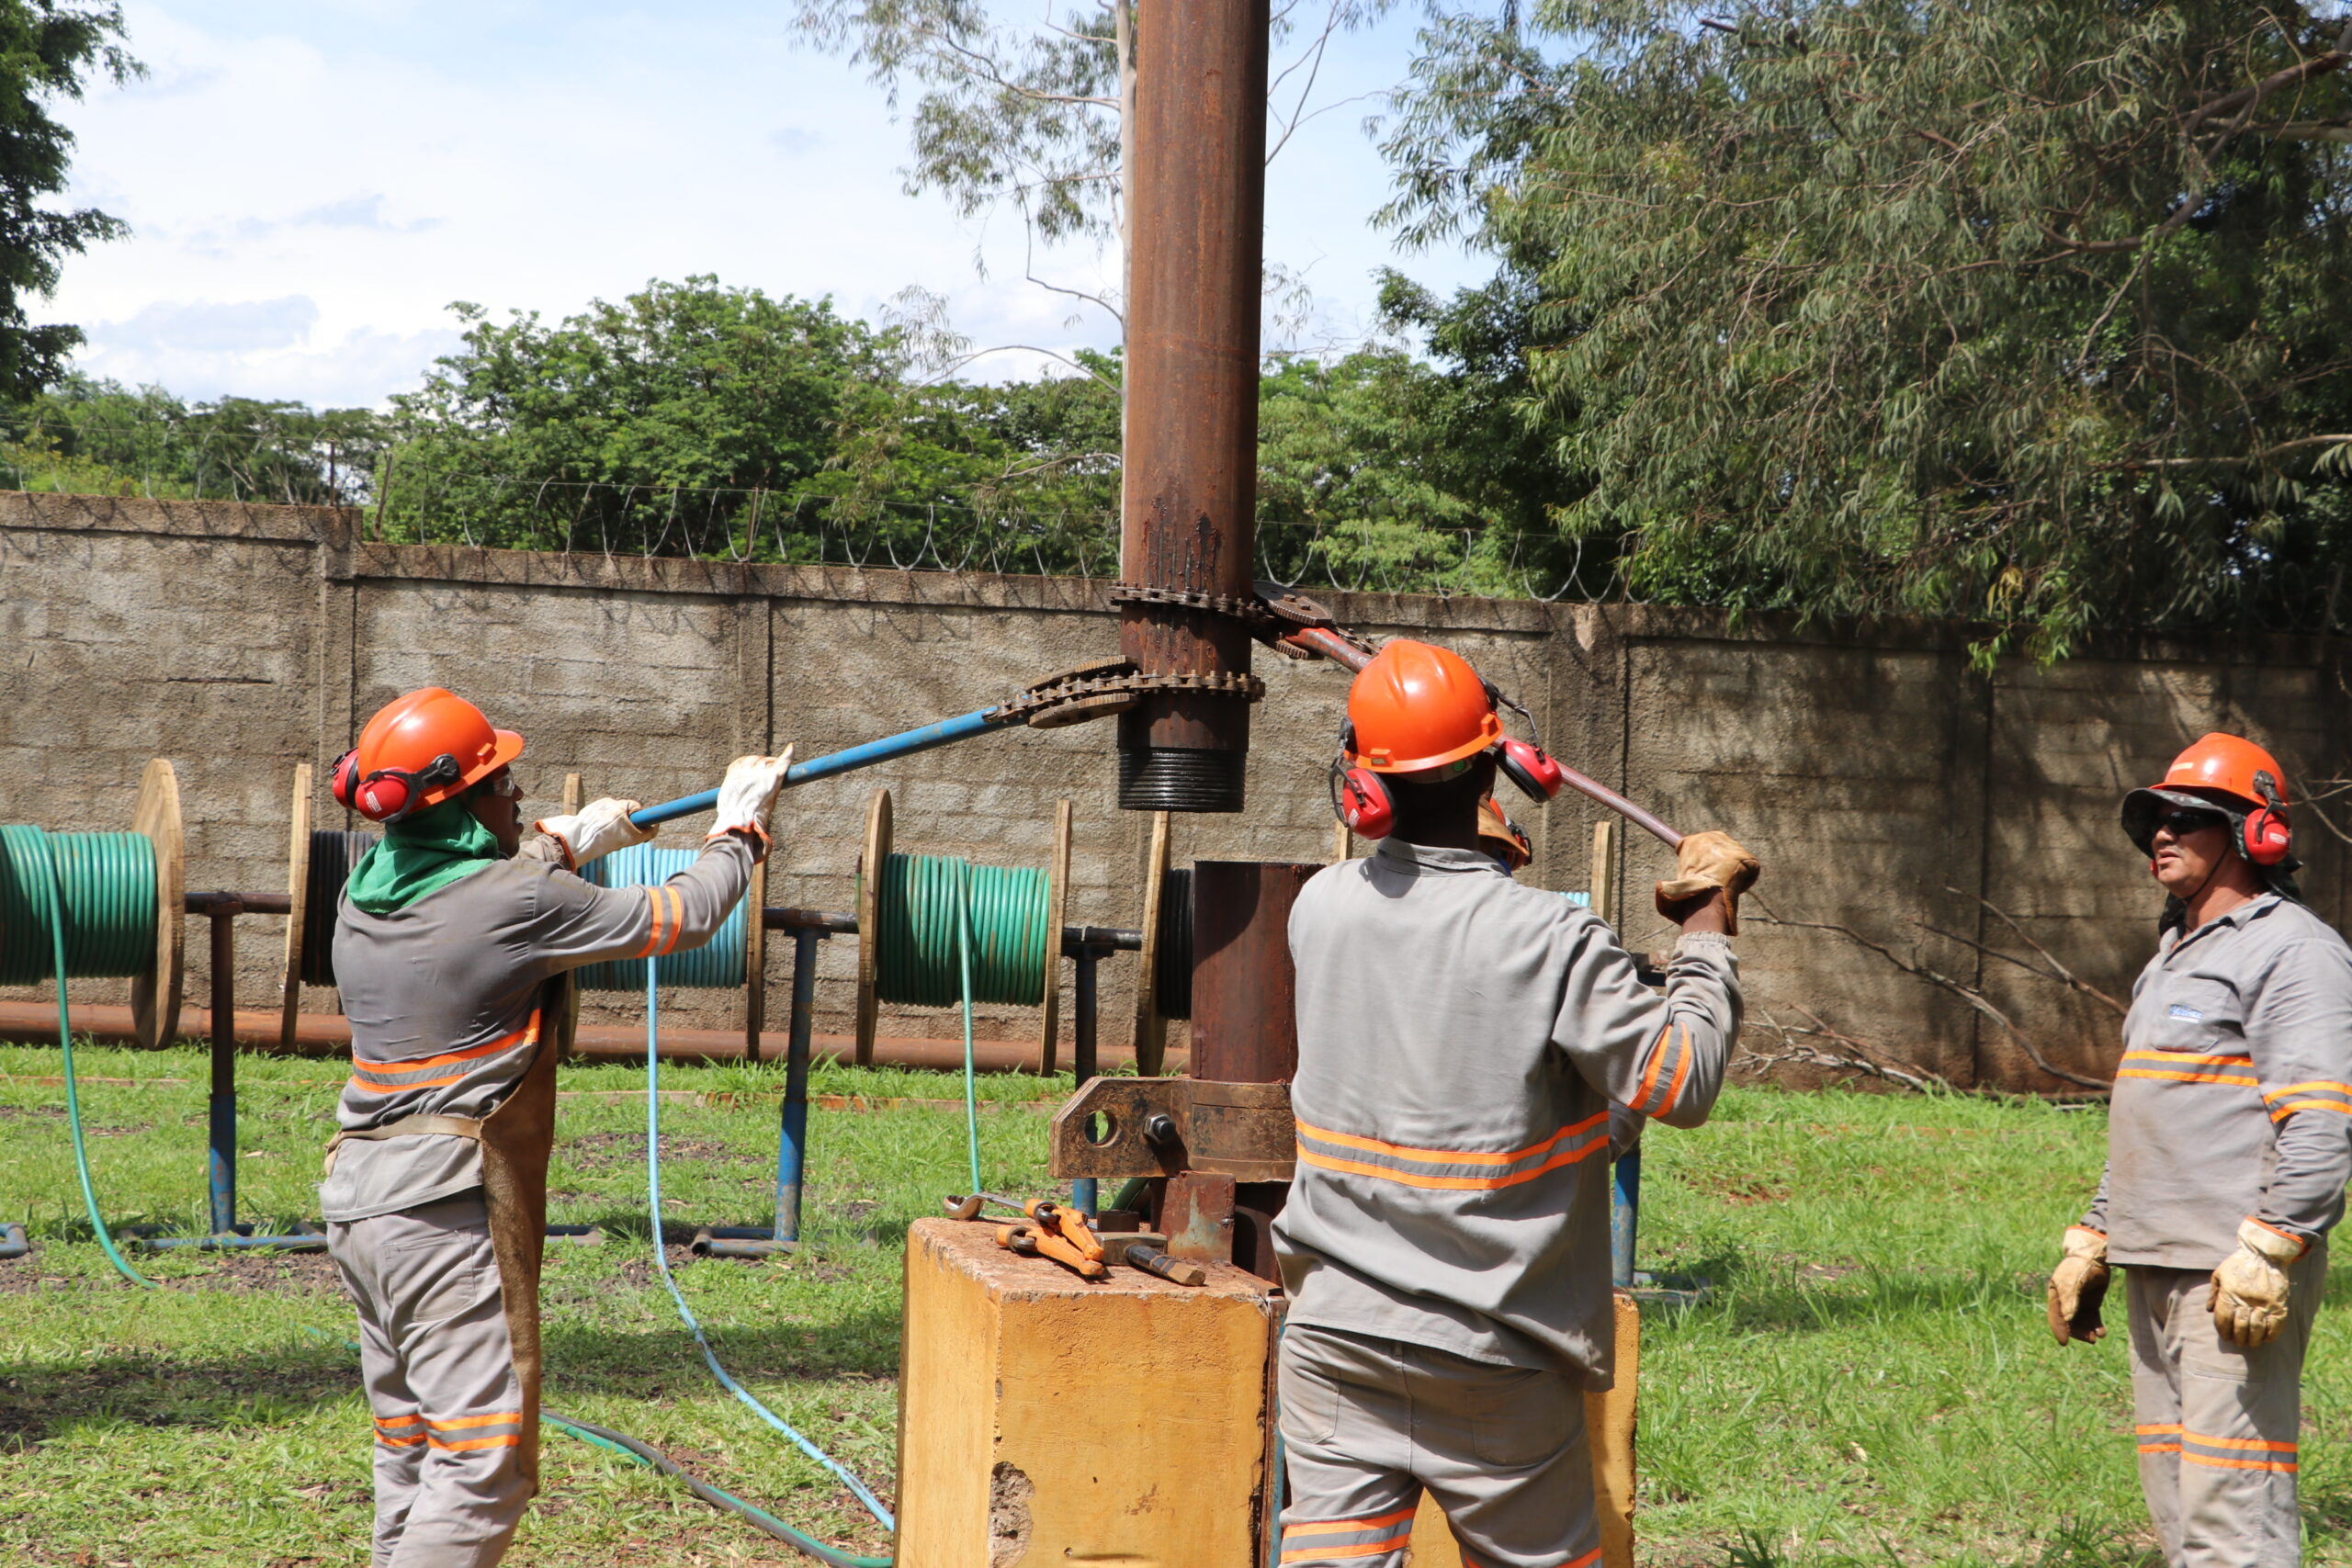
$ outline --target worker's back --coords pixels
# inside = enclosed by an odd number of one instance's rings
[[[1642,986],[1631,959],[1601,919],[1555,894],[1514,884],[1481,852],[1419,847],[1391,838],[1370,858],[1328,868],[1303,889],[1289,922],[1297,981],[1299,1065],[1292,1093],[1299,1128],[1297,1177],[1276,1229],[1295,1322],[1427,1345],[1489,1362],[1567,1366],[1605,1385],[1610,1345],[1606,1179],[1611,1099],[1676,1124],[1696,1124],[1711,1108],[1737,1019],[1737,987],[1728,942],[1717,936],[1685,937],[1662,998]]]

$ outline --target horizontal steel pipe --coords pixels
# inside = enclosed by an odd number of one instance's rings
[[[238,1010],[234,1018],[236,1045],[242,1052],[328,1058],[348,1056],[350,1035],[347,1021],[336,1016],[299,1014],[293,1048],[282,1054],[278,1048],[279,1014],[277,1010]],[[744,1058],[744,1037],[740,1030],[663,1029],[660,1050],[664,1062],[741,1062]],[[885,1036],[876,1042],[875,1066],[960,1071],[963,1061],[961,1042]],[[578,1030],[576,1055],[587,1060],[645,1061],[643,1027],[583,1025]],[[106,1043],[137,1043],[130,1009],[125,1006],[75,1003],[70,1020],[75,1033]],[[0,1040],[36,1042],[55,1039],[56,1017],[54,1004],[0,1001]],[[980,1071],[995,1073],[1034,1072],[1036,1052],[1033,1042],[978,1041],[974,1058]],[[813,1058],[854,1059],[853,1036],[817,1034]],[[209,1034],[209,1010],[186,1008],[180,1016],[181,1039],[195,1043]],[[789,1043],[786,1033],[770,1031],[761,1035],[761,1060],[782,1060]],[[1132,1050],[1108,1047],[1101,1053],[1106,1067],[1133,1061]],[[1185,1052],[1173,1051],[1165,1071],[1184,1071]]]
[[[1018,716],[996,717],[1001,708],[987,708],[792,765],[783,784],[787,788],[892,761],[1023,723]],[[635,811],[628,819],[639,827],[648,827],[715,808],[719,793],[716,788]]]

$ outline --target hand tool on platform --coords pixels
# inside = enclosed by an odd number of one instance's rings
[[[1024,1206],[1027,1214],[1041,1225],[1047,1227],[1091,1261],[1100,1263],[1106,1256],[1104,1247],[1082,1211],[1046,1200],[1034,1200]]]
[[[1167,1280],[1181,1286],[1196,1287],[1205,1284],[1206,1272],[1195,1264],[1171,1258],[1155,1247],[1136,1242],[1127,1242],[1121,1252],[1122,1260],[1132,1267]]]
[[[1107,1267],[1100,1258],[1091,1258],[1061,1235],[1010,1224],[1000,1227],[996,1235],[1000,1246],[1018,1256],[1047,1258],[1088,1280],[1100,1280],[1107,1276]]]
[[[983,1191],[967,1196],[950,1194],[943,1201],[946,1216],[960,1221],[980,1219],[983,1204],[991,1202],[1026,1217],[1035,1217],[1031,1213],[1030,1201]]]

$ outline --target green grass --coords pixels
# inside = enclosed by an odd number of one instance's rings
[[[2026,1103],[1743,1090],[1696,1134],[1657,1129],[1648,1145],[1643,1266],[1712,1279],[1703,1305],[1646,1314],[1641,1387],[1641,1530],[1645,1562],[1729,1568],[1938,1563],[2127,1568],[2150,1546],[2135,1483],[2121,1338],[2061,1352],[2043,1328],[2040,1285],[2058,1236],[2097,1177],[2104,1113]],[[357,1562],[365,1558],[368,1431],[343,1305],[322,1258],[140,1255],[162,1291],[125,1287],[97,1252],[75,1195],[53,1049],[0,1047],[0,1216],[30,1223],[37,1256],[0,1266],[0,1561],[42,1564]],[[816,1111],[806,1248],[787,1264],[690,1263],[681,1280],[730,1371],[889,1495],[903,1228],[965,1184],[962,1117],[945,1110]],[[880,1551],[887,1542],[824,1475],[715,1387],[695,1356],[647,1258],[639,1069],[566,1068],[551,1214],[607,1228],[603,1247],[551,1247],[547,1285],[551,1405],[663,1445],[704,1476],[843,1544]],[[513,1563],[777,1563],[804,1561],[645,1472],[552,1434],[545,1446],[547,1485]],[[85,1099],[99,1190],[110,1220],[195,1227],[201,1214],[205,1088],[201,1054],[77,1053],[86,1080]],[[767,1221],[780,1075],[772,1069],[671,1069],[664,1087],[707,1092],[665,1104],[665,1196],[671,1223]],[[314,1212],[317,1154],[340,1071],[334,1064],[243,1059],[242,1215],[277,1225]],[[2323,1314],[2308,1377],[2302,1483],[2312,1562],[2352,1561],[2352,1314]],[[990,1182],[1043,1191],[1044,1116],[1003,1104],[981,1120]],[[951,1077],[824,1068],[815,1092],[941,1100],[961,1093]],[[986,1077],[980,1092],[1000,1102],[1067,1092],[1030,1078]]]

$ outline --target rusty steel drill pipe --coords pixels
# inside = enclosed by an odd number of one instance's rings
[[[1657,838],[1670,849],[1679,849],[1684,835],[1664,821],[1615,791],[1555,759],[1566,784]],[[1277,641],[1329,660],[1353,672],[1362,671],[1374,655],[1333,631],[1319,627],[1302,627],[1284,633]]]
[[[1252,596],[1269,35],[1269,0],[1141,0],[1137,21],[1136,134],[1129,189],[1131,225],[1121,575],[1137,587],[1245,604]],[[1152,692],[1119,719],[1119,806],[1125,809],[1222,813],[1242,810],[1250,725],[1248,696],[1234,689]],[[1252,638],[1247,619],[1167,600],[1120,603],[1121,651],[1147,674],[1249,678]]]

